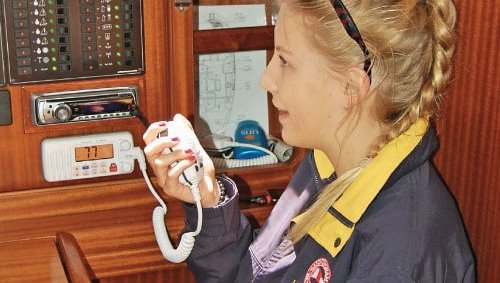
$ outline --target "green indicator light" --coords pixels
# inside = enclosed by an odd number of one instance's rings
[[[57,49],[53,47],[51,47],[51,51],[52,53],[56,53]],[[52,38],[51,41],[53,40]],[[54,39],[54,41],[55,41],[55,40]]]
[[[119,24],[115,24],[115,29],[119,29],[118,30],[120,29],[120,25]]]
[[[121,61],[117,61],[117,65],[121,66],[122,64],[122,62]]]
[[[50,38],[50,42],[53,43],[57,42],[56,41],[55,38]]]
[[[117,4],[116,6],[115,4],[114,9],[118,11],[119,10],[119,6]]]
[[[49,9],[48,13],[52,15],[56,12],[52,9]]]
[[[51,5],[55,4],[54,3],[54,1],[52,0],[48,0],[48,4]]]
[[[121,36],[120,32],[119,34],[118,32],[115,36],[118,38],[122,37]]]
[[[52,70],[55,71],[59,70],[58,69],[58,67],[56,66],[52,66]]]
[[[51,58],[53,62],[57,62],[57,58],[55,57],[53,57]]]
[[[121,43],[119,42],[117,42],[116,45],[116,47],[121,47]]]
[[[55,29],[53,28],[51,28],[49,29],[50,33],[55,33]]]
[[[119,57],[121,57],[121,52],[118,52],[115,54]]]
[[[115,15],[114,17],[117,21],[118,19],[119,21],[120,17],[119,15]]]
[[[52,19],[49,19],[49,23],[52,24],[56,23],[55,22],[54,19],[50,18]]]

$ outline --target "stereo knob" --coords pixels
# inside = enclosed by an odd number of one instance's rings
[[[61,122],[65,122],[69,120],[71,116],[72,112],[70,107],[68,105],[64,104],[59,104],[54,110],[54,116],[57,121]]]

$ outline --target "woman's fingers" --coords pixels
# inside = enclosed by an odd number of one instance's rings
[[[167,137],[159,137],[161,138],[156,138],[145,146],[144,151],[145,154],[147,158],[149,157],[153,157],[159,154],[163,154],[163,153],[167,148],[171,148],[178,144],[179,140],[177,138],[171,139]]]
[[[165,194],[172,197],[188,202],[193,202],[193,197],[189,187],[180,182],[179,178],[185,170],[194,164],[195,158],[191,148],[184,149],[185,151],[179,150],[171,151],[170,149],[178,145],[182,137],[169,135],[158,137],[158,134],[167,129],[169,123],[160,121],[152,124],[143,135],[143,139],[146,144],[144,152],[149,164],[157,178],[157,184],[162,187]],[[215,179],[215,172],[212,162],[197,140],[196,141],[203,157],[204,169],[204,176],[199,182],[202,198],[206,203],[213,204],[215,195],[214,187]],[[185,124],[192,130],[190,122],[183,115],[175,115],[173,120]]]
[[[146,145],[154,141],[157,137],[160,132],[164,131],[167,127],[167,122],[163,121],[159,121],[159,122],[152,123],[148,128],[143,135],[143,139]]]
[[[166,167],[166,172],[162,187],[165,193],[169,196],[171,196],[187,202],[193,202],[193,198],[191,193],[189,187],[185,185],[179,181],[182,176],[181,176],[186,169],[194,163],[194,159],[190,157],[185,157],[187,158],[178,161],[171,164]],[[164,164],[161,165],[164,166]]]

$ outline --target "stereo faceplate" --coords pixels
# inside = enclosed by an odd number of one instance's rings
[[[138,106],[138,96],[136,87],[118,87],[114,88],[108,88],[60,92],[36,94],[32,94],[31,98],[32,104],[33,124],[38,125],[56,124],[63,123],[89,121],[116,118],[120,118],[133,116],[131,111]]]

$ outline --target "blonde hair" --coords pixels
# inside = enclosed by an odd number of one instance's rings
[[[454,30],[456,19],[456,11],[452,0],[402,0],[398,1],[344,0],[343,4],[347,7],[365,42],[371,55],[372,85],[376,92],[376,118],[387,127],[387,131],[374,145],[373,152],[368,156],[373,157],[382,147],[405,131],[419,118],[431,119],[435,116],[442,96],[445,91],[451,75],[452,57],[455,47],[456,36]],[[340,72],[344,69],[362,64],[365,58],[356,42],[348,36],[339,19],[328,0],[282,0],[281,4],[302,20],[312,43],[325,58],[330,69]],[[363,169],[366,162],[340,176],[323,190],[311,207],[307,209],[302,220],[294,225],[288,235],[295,242],[301,239],[307,232],[326,213],[328,209],[342,194]]]

